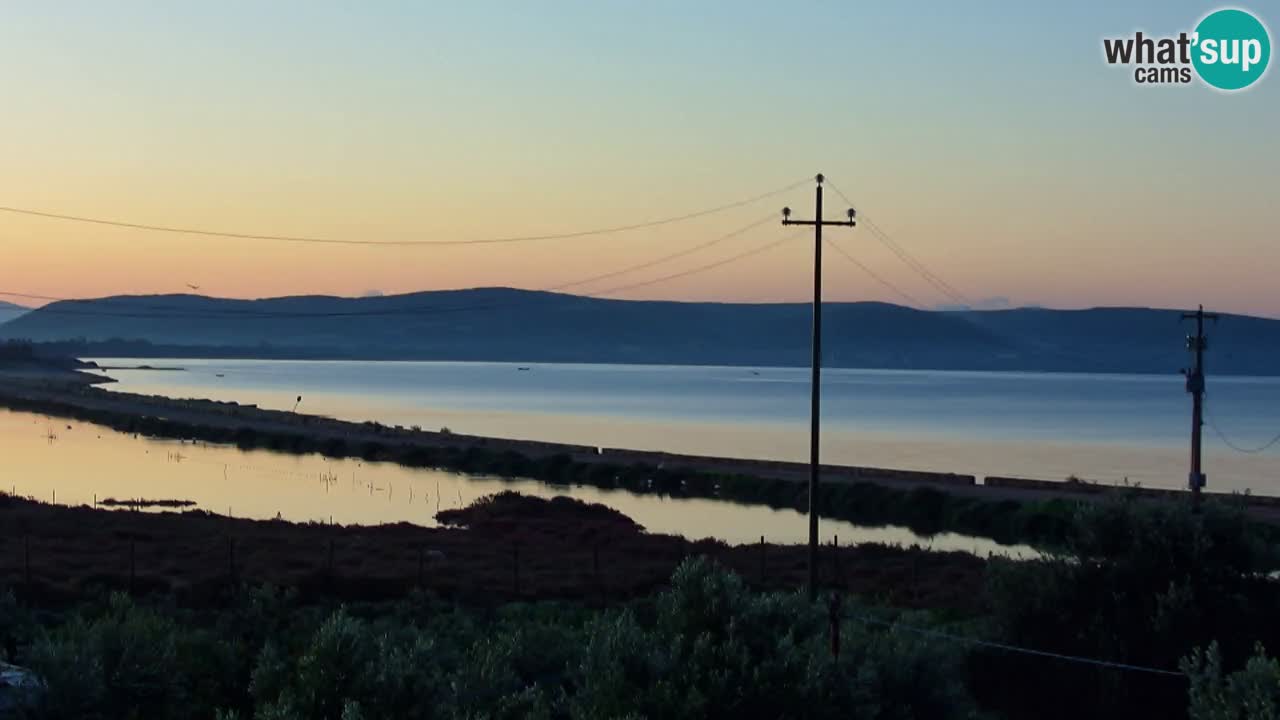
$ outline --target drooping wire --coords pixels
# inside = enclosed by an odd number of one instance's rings
[[[1280,433],[1264,444],[1256,447],[1245,447],[1238,445],[1232,441],[1218,425],[1210,413],[1208,403],[1208,396],[1206,392],[1204,399],[1205,403],[1204,410],[1205,422],[1208,424],[1220,440],[1232,450],[1245,454],[1256,454],[1264,452],[1280,443]]]
[[[56,302],[59,301],[73,301],[73,299],[62,297],[33,294],[9,291],[0,291],[0,296]]]
[[[46,306],[30,311],[49,314],[140,319],[267,319],[290,318],[296,319],[317,318],[358,317],[443,312],[487,308],[493,305],[452,307],[435,305],[426,305],[363,311],[302,312],[242,309],[220,309],[194,310],[173,306],[154,305],[133,305],[134,311],[118,311],[93,309],[81,310],[65,307]],[[2,296],[28,297],[66,303],[87,305],[118,300],[120,297],[92,299],[33,296],[0,291]],[[332,298],[336,300],[354,300],[351,298]],[[385,298],[368,298],[368,300],[382,300]]]
[[[970,306],[974,305],[969,298],[945,281],[912,255],[884,231],[869,217],[865,217],[864,221],[866,225],[879,240],[904,262],[917,271],[923,278],[951,300],[963,305]]]
[[[1106,668],[1172,677],[1186,678],[1185,674],[1181,672],[1085,657],[1050,652],[963,636],[936,630],[856,614],[849,616],[858,622],[901,630],[923,636],[1014,653]]]
[[[922,307],[921,303],[914,297],[874,271],[866,265],[854,257],[839,244],[832,240],[826,239],[827,244],[834,249],[849,262],[857,267],[874,280],[903,299],[911,306]]]
[[[942,294],[951,300],[966,306],[974,305],[966,296],[927,267],[897,242],[868,216],[860,211],[859,213],[860,223],[869,230],[872,234],[904,263]],[[856,209],[857,205],[834,183],[827,179],[826,184],[832,188],[847,204]]]
[[[776,214],[772,213],[764,217],[729,233],[700,244],[636,265],[587,278],[566,283],[543,289],[544,292],[554,292],[627,274],[652,267],[701,251],[738,236],[776,219]]]
[[[380,316],[447,313],[499,308],[499,302],[477,305],[447,306],[433,305],[419,305],[378,310],[359,310],[324,312],[297,312],[243,309],[229,309],[191,310],[171,305],[137,306],[131,311],[119,311],[92,309],[82,310],[63,307],[45,307],[40,312],[70,315],[143,319],[201,319],[328,318]],[[641,270],[687,255],[741,235],[775,218],[771,215],[711,240],[687,249],[615,271],[572,282],[560,284],[533,292],[551,292]],[[765,251],[786,241],[788,237],[717,261],[660,277],[584,294],[585,297],[599,297],[705,272],[746,258]],[[89,304],[96,301],[87,299],[66,298],[5,291],[0,291],[0,296],[6,296],[71,303]],[[373,301],[383,301],[383,298],[369,298]]]
[[[740,200],[693,212],[646,221],[594,229],[547,234],[451,240],[369,240],[247,233],[162,225],[51,212],[8,206],[0,206],[0,212],[4,212],[60,220],[158,232],[236,239],[244,239],[298,243],[375,246],[451,246],[516,243],[521,242],[576,238],[597,235],[606,235],[676,223],[698,218],[751,204],[790,191],[810,181],[806,179],[788,185]]]
[[[796,239],[804,231],[802,231],[740,253],[725,259],[687,270],[648,280],[629,284],[589,294],[588,297],[599,297],[680,278],[707,271],[759,254]]]

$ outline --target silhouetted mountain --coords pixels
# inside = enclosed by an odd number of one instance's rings
[[[2,301],[0,301],[0,325],[29,312],[29,308]]]
[[[245,301],[186,295],[112,297],[98,300],[55,303],[0,326],[0,338],[60,341],[65,349],[82,355],[464,360],[761,365],[806,365],[809,361],[810,309],[807,304],[732,304],[609,300],[540,292],[493,288],[357,298],[311,296]],[[1185,365],[1184,326],[1174,310],[1108,308],[1074,311],[1035,309],[937,312],[871,302],[827,304],[825,314],[824,358],[832,366],[853,367],[1173,373]],[[1280,320],[1225,315],[1211,335],[1211,371],[1270,375],[1279,371]]]

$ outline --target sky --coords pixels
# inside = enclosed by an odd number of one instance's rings
[[[1273,70],[1248,92],[1225,94],[1200,86],[1139,87],[1128,70],[1104,63],[1101,39],[1133,33],[1176,34],[1221,5],[1195,2],[921,3],[558,0],[554,2],[271,2],[166,3],[123,1],[0,4],[0,206],[231,232],[383,240],[445,240],[569,232],[691,213],[786,187],[822,172],[892,239],[968,300],[994,305],[1193,307],[1279,317],[1280,79]],[[624,268],[703,243],[791,206],[801,218],[813,214],[813,186],[807,183],[755,203],[671,225],[616,234],[498,245],[393,247],[309,245],[148,232],[0,213],[0,291],[67,297],[189,291],[229,297],[385,293],[476,286],[548,288]],[[811,292],[812,239],[800,237],[737,262],[609,295],[614,297],[765,302],[804,300]],[[927,308],[953,301],[902,261],[865,227],[827,229],[826,236],[903,293],[899,294],[828,250],[824,274],[827,300],[906,300]],[[795,233],[769,221],[739,236],[646,270],[575,287],[574,292],[602,292],[707,265]],[[1244,6],[1280,28],[1280,7]],[[828,188],[827,217],[843,217],[845,203]]]

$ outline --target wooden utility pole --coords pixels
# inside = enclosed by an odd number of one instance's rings
[[[1203,417],[1203,398],[1205,387],[1203,355],[1207,347],[1207,338],[1204,334],[1204,319],[1210,319],[1216,321],[1218,316],[1211,313],[1205,313],[1202,304],[1195,313],[1182,313],[1182,320],[1194,319],[1196,323],[1196,334],[1187,336],[1186,345],[1188,350],[1193,353],[1193,367],[1184,371],[1186,378],[1186,390],[1193,396],[1189,483],[1192,494],[1193,507],[1198,511],[1201,503],[1201,492],[1206,483],[1206,477],[1202,470],[1201,457],[1201,448]]]
[[[818,515],[817,498],[819,479],[820,390],[822,317],[822,229],[825,225],[854,227],[855,210],[847,210],[847,221],[824,221],[823,216],[823,175],[819,173],[816,177],[815,200],[815,214],[813,220],[792,220],[790,208],[783,208],[783,225],[812,225],[815,231],[813,298],[812,312],[810,469],[808,491],[809,509],[808,593],[812,601],[817,595],[818,551]]]

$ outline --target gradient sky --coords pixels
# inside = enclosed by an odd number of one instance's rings
[[[1103,63],[1100,39],[1134,32],[1175,34],[1220,5],[1194,2],[760,3],[702,0],[506,2],[6,2],[0,32],[0,205],[128,220],[259,233],[378,239],[445,239],[565,231],[662,217],[738,200],[824,171],[901,244],[970,298],[1007,297],[1015,304],[1194,306],[1280,317],[1280,242],[1280,79],[1274,71],[1248,92],[1226,95],[1197,86],[1137,87],[1127,70]],[[515,245],[458,248],[334,247],[158,234],[0,214],[0,290],[67,296],[185,291],[189,281],[208,294],[245,297],[308,293],[349,294],[492,285],[544,288],[636,263],[718,236],[789,204],[806,217],[812,213],[811,188],[660,230]],[[718,270],[623,293],[624,298],[800,300],[809,293],[810,246],[795,242]],[[831,230],[846,249],[929,306],[947,301],[863,230]],[[718,260],[784,235],[771,225],[667,265],[578,289],[588,293]],[[833,254],[827,267],[828,299],[899,299]],[[1280,9],[1252,6],[1276,31]],[[829,216],[842,215],[843,203],[829,193]]]

